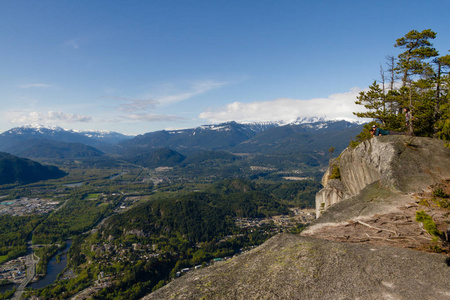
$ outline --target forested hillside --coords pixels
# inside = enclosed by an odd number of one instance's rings
[[[228,221],[234,218],[257,217],[269,217],[274,215],[289,214],[288,206],[314,208],[314,194],[322,187],[319,183],[312,181],[307,181],[283,183],[266,183],[256,184],[250,180],[230,179],[215,184],[204,191],[191,193],[183,196],[153,201],[132,209],[111,219],[105,227],[105,235],[120,236],[126,231],[139,230],[145,236],[179,233],[185,236],[190,240],[199,242],[222,236],[231,232],[234,225]]]
[[[24,141],[16,143],[13,147],[5,149],[6,152],[22,157],[34,159],[74,159],[95,157],[102,156],[104,153],[93,147],[79,143],[70,143],[46,139],[32,139]]]
[[[185,158],[185,156],[173,150],[166,148],[158,149],[141,154],[134,157],[130,157],[128,160],[133,163],[143,166],[153,168],[164,166],[169,166],[171,167],[177,165],[182,162]]]
[[[52,166],[45,166],[33,161],[26,159],[21,158],[5,153],[0,152],[0,184],[21,183],[21,184],[35,182],[37,181],[63,177],[65,173],[56,167]]]
[[[236,145],[270,128],[276,127],[276,124],[268,125],[253,125],[241,124],[234,122],[229,122],[216,125],[206,125],[195,128],[173,131],[167,131],[165,130],[147,133],[126,141],[121,142],[120,145],[128,152],[139,152],[146,149],[165,147],[178,150],[181,149],[189,150],[202,149],[216,150],[221,149],[227,149]]]

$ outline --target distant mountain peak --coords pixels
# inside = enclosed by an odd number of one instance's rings
[[[36,134],[51,135],[54,133],[62,133],[79,134],[88,137],[101,138],[115,136],[127,136],[132,137],[135,135],[128,135],[111,131],[103,130],[83,130],[67,129],[57,126],[50,126],[39,124],[28,124],[22,126],[16,127],[4,132],[3,134],[18,134],[18,135],[26,133],[30,134]]]
[[[58,126],[48,126],[36,123],[32,123],[34,124],[29,124],[21,126],[16,128],[33,129],[40,130],[40,129],[57,130],[55,131],[66,130]]]
[[[121,141],[134,137],[115,132],[108,131],[92,130],[83,131],[79,130],[65,129],[58,126],[47,126],[39,124],[31,124],[13,128],[0,134],[0,151],[8,152],[12,154],[26,156],[23,151],[30,148],[32,144],[36,145],[37,141],[42,140],[55,141],[59,142],[59,147],[66,143],[82,144],[93,147],[105,152],[114,151],[117,144]],[[34,157],[32,152],[31,154],[26,154],[30,157]],[[68,148],[74,148],[76,145],[72,145]],[[84,150],[80,152],[88,153]]]
[[[66,130],[58,126],[51,127],[39,124],[29,124],[22,126],[13,128],[9,130],[2,133],[1,135],[4,136],[19,136],[28,135],[35,136],[44,135],[51,136],[55,134],[60,133],[65,131]]]
[[[297,125],[310,124],[317,123],[345,121],[351,123],[360,125],[366,122],[364,121],[359,121],[351,119],[333,119],[326,117],[328,116],[325,116],[321,117],[297,117],[296,119],[288,120],[271,121],[255,122],[244,122],[241,124],[250,125],[276,126]]]
[[[333,121],[333,120],[328,119],[325,117],[299,117],[294,121],[289,123],[289,125],[296,125],[312,123],[322,122]]]
[[[325,117],[297,117],[296,119],[286,120],[271,121],[255,122],[244,122],[241,124],[252,125],[276,126],[296,125],[312,123],[334,121]]]

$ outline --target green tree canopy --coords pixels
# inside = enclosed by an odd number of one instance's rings
[[[371,118],[387,130],[402,131],[414,135],[435,137],[450,141],[450,107],[449,103],[450,93],[450,81],[449,77],[450,61],[450,55],[441,56],[430,41],[435,39],[437,34],[429,28],[422,31],[412,30],[402,37],[396,40],[394,47],[405,50],[399,54],[396,61],[392,55],[388,65],[388,69],[390,77],[390,89],[385,89],[384,75],[382,71],[382,87],[375,80],[368,90],[361,92],[354,103],[365,106],[366,111],[353,113],[359,117]],[[395,73],[401,77],[401,87],[394,87]]]

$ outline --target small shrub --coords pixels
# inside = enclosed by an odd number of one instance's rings
[[[418,222],[422,222],[425,230],[431,235],[434,236],[439,237],[443,234],[437,229],[436,223],[433,220],[431,216],[428,215],[425,211],[421,210],[416,212],[416,221]]]
[[[445,198],[450,198],[450,196],[444,192],[442,188],[438,188],[434,190],[433,191],[433,195],[434,197]]]
[[[341,179],[340,170],[339,166],[336,164],[334,164],[332,170],[331,174],[329,175],[329,179],[339,179],[339,180]]]
[[[442,200],[436,199],[434,201],[438,207],[444,208],[446,209],[450,209],[450,201],[445,199],[440,199]]]
[[[438,253],[442,253],[444,250],[438,245],[433,245],[429,246],[429,247],[432,252]]]
[[[349,147],[353,148],[357,148],[355,147],[357,146],[362,142],[360,141],[351,140],[349,144]]]
[[[424,198],[420,200],[418,204],[422,206],[424,206],[429,207],[429,203],[427,199]]]
[[[298,234],[302,232],[305,228],[306,226],[304,224],[300,223],[298,224],[294,227],[290,229],[290,233],[294,234]]]
[[[322,212],[323,210],[324,212],[325,207],[325,203],[321,203],[319,210]]]

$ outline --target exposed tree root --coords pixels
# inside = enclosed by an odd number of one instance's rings
[[[390,230],[377,227],[375,227],[361,221],[356,221],[356,223],[358,223],[367,227],[377,230],[385,231],[393,233],[397,236],[399,236],[399,234],[395,231]]]

